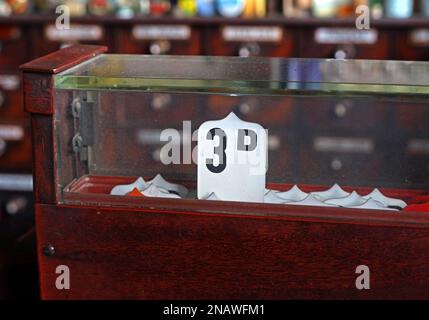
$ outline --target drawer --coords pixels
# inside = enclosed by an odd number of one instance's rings
[[[409,185],[412,181],[418,187],[427,187],[429,180],[429,135],[428,133],[418,136],[416,135],[410,136],[403,141],[400,141],[400,147],[402,152],[393,152],[390,154],[388,163],[392,173],[394,171],[399,173],[403,178],[401,183]]]
[[[114,171],[117,167],[121,175],[128,175],[133,176],[137,172],[142,176],[153,176],[159,173],[165,174],[169,177],[169,174],[186,173],[196,179],[196,165],[189,156],[190,154],[189,150],[194,150],[197,144],[196,135],[193,142],[190,132],[195,132],[198,127],[192,125],[191,130],[181,128],[177,128],[174,135],[166,135],[166,140],[161,142],[161,133],[169,127],[150,128],[146,127],[130,127],[111,130],[97,136],[93,148],[92,168],[92,173],[115,175]],[[172,148],[176,151],[177,157],[173,161],[169,161],[172,157]],[[103,171],[107,167],[107,172]],[[171,134],[167,132],[164,134]]]
[[[207,36],[205,35],[207,52],[208,55],[235,56],[240,56],[244,57],[253,56],[280,57],[288,57],[294,55],[294,32],[290,30],[285,30],[280,26],[266,25],[268,26],[254,25],[224,25],[217,28],[213,27],[206,30]]]
[[[43,39],[43,41],[36,42],[34,50],[36,56],[40,56],[70,45],[79,43],[82,44],[105,45],[112,49],[112,32],[102,25],[97,24],[83,23],[76,24],[72,23],[69,29],[60,30],[55,27],[55,24],[48,24],[37,26],[32,32],[32,37],[36,39]]]
[[[112,95],[103,95],[100,105],[98,114],[98,118],[104,127],[132,127],[144,125],[144,127],[165,129],[170,127],[179,128],[183,127],[183,121],[193,121],[193,126],[206,120],[202,115],[207,102],[207,97],[200,95],[190,96],[180,94],[160,93],[149,94],[133,93],[128,92],[124,94],[116,92]],[[138,105],[134,102],[137,100],[142,103]]]
[[[402,155],[396,155],[396,157],[390,157],[389,161],[390,171],[390,175],[396,174],[402,180],[397,179],[398,181],[397,185],[399,186],[403,185],[409,187],[421,187],[426,188],[429,183],[429,153],[427,149],[424,153],[410,154]],[[410,185],[412,181],[413,185]]]
[[[20,83],[20,77],[15,74],[0,74],[0,116],[2,119],[11,118],[20,118],[28,116],[24,113],[22,103],[22,95]]]
[[[324,137],[314,137],[305,141],[301,141],[301,147],[299,150],[299,174],[301,183],[332,185],[336,183],[343,185],[346,183],[350,185],[371,186],[380,180],[379,175],[383,172],[383,168],[385,161],[383,154],[375,151],[375,144],[371,140],[366,138],[334,137]]]
[[[266,183],[296,183],[299,179],[297,172],[297,156],[295,138],[292,134],[283,130],[268,130],[268,162],[269,164],[266,176]]]
[[[427,299],[429,283],[428,224],[424,214],[404,214],[333,208],[298,208],[286,205],[282,214],[258,213],[256,206],[250,206],[240,215],[224,213],[232,207],[239,208],[240,204],[216,202],[192,208],[154,209],[139,210],[113,207],[36,205],[40,273],[42,298],[47,299],[271,299]],[[55,270],[59,264],[70,267],[70,290],[58,290],[55,285],[58,275]],[[365,283],[371,287],[369,291],[356,286],[362,279],[362,267],[367,275]]]
[[[26,171],[30,171],[32,162],[31,149],[30,122],[23,120],[19,121],[17,120],[5,122],[3,119],[0,123],[0,169],[8,171],[13,170]]]
[[[137,129],[128,131],[129,141],[135,141],[132,147],[126,143],[116,147],[121,148],[123,154],[126,154],[126,160],[120,159],[118,163],[130,169],[130,174],[143,166],[142,176],[154,176],[159,173],[166,177],[173,177],[179,172],[186,175],[191,180],[196,180],[196,162],[192,161],[187,150],[194,150],[198,142],[192,140],[187,134],[184,138],[182,129],[178,131],[180,135],[179,139],[172,141],[160,141],[160,136],[162,129]],[[177,151],[177,158],[171,161],[172,155],[171,148]],[[184,143],[186,146],[184,149]]]
[[[293,99],[289,97],[278,97],[268,96],[261,99],[251,96],[234,97],[228,96],[214,95],[209,97],[207,119],[220,119],[227,116],[231,112],[233,112],[242,120],[259,123],[266,128],[279,127],[283,127],[290,124],[294,121],[293,104]]]
[[[320,58],[365,59],[387,59],[391,56],[390,47],[390,43],[394,36],[385,31],[377,30],[373,28],[369,30],[358,30],[355,28],[327,28],[323,27],[315,29],[310,28],[299,31],[299,57]]]
[[[115,32],[116,47],[118,52],[122,53],[137,54],[149,54],[158,55],[162,54],[181,55],[199,55],[203,54],[201,44],[201,28],[194,28],[188,25],[162,24],[136,24],[138,25],[124,26],[118,28]]]
[[[180,153],[178,160],[174,163],[166,163],[166,161],[171,154],[167,154],[168,148],[165,147],[168,142],[159,140],[161,129],[135,129],[128,131],[126,142],[122,141],[117,141],[121,143],[113,148],[120,151],[117,155],[118,164],[129,169],[131,174],[136,171],[138,167],[142,167],[142,162],[144,168],[151,168],[152,171],[146,171],[141,173],[141,175],[153,175],[160,173],[173,176],[179,172],[186,173],[189,178],[196,181],[196,171],[197,173],[196,161],[190,162],[183,157],[186,150],[194,150],[197,145],[197,141],[190,141],[190,147],[183,147],[183,143],[189,146],[189,136],[183,137],[183,131],[179,130],[182,139],[176,145]],[[268,140],[268,158],[270,163],[267,174],[267,181],[272,182],[276,182],[293,181],[298,180],[296,174],[296,170],[297,161],[293,158],[296,157],[294,142],[294,136],[282,130],[270,130]],[[193,126],[192,133],[198,128]],[[133,145],[128,144],[129,140]]]
[[[332,98],[312,98],[296,99],[295,104],[300,113],[302,123],[309,130],[329,132],[334,132],[339,129],[349,132],[358,132],[367,129],[373,129],[377,132],[383,130],[386,125],[387,107],[384,103],[370,100],[364,100],[340,99],[334,100]]]
[[[20,175],[8,174],[4,175],[0,174],[0,184],[1,190],[0,197],[0,212],[3,211],[4,217],[19,220],[26,225],[18,227],[19,223],[16,224],[13,232],[8,233],[9,236],[16,235],[26,231],[26,228],[30,228],[32,223],[35,223],[31,217],[33,214],[33,207],[32,190],[28,188],[27,190],[21,192],[13,189],[7,190],[7,181],[3,180],[16,178],[21,180],[25,177],[27,183],[24,187],[31,187],[31,184],[27,182],[32,179],[32,175]],[[0,239],[5,240],[5,234],[1,234]],[[26,216],[27,221],[22,220]]]
[[[168,143],[163,141],[163,144],[143,145],[137,145],[130,156],[129,168],[134,164],[132,158],[140,160],[140,165],[143,164],[145,168],[150,168],[141,173],[142,176],[154,177],[155,175],[160,174],[167,178],[174,179],[179,173],[185,177],[185,180],[192,181],[196,181],[197,165],[193,160],[185,161],[183,157],[183,144],[177,145],[180,150],[180,154],[176,161],[172,162],[167,157],[167,152],[164,146]],[[192,142],[191,149],[192,151],[196,146],[196,142]]]
[[[94,149],[96,167],[100,170],[104,167],[111,168],[120,168],[123,176],[128,169],[130,176],[140,171],[142,176],[146,175],[150,176],[159,173],[173,175],[178,172],[187,174],[195,180],[196,166],[196,162],[185,156],[184,153],[189,154],[187,150],[195,150],[197,143],[196,138],[189,135],[187,129],[179,128],[176,143],[171,144],[170,141],[161,141],[160,137],[163,130],[168,128],[146,128],[131,127],[121,129],[116,132],[106,132],[106,134],[100,135],[94,147],[100,146],[103,149],[104,157],[99,159],[96,154],[101,154],[101,150]],[[270,166],[267,175],[267,179],[271,182],[289,181],[296,176],[296,169],[297,161],[292,159],[296,157],[295,146],[295,134],[285,130],[274,129],[269,131],[268,144],[268,154]],[[179,156],[177,162],[171,163],[166,162],[172,154],[167,154],[169,149],[166,144],[173,145],[178,150]],[[192,123],[191,132],[195,133],[199,126]],[[145,169],[138,171],[141,168],[151,168],[151,172]],[[116,137],[125,137],[125,139],[119,139]]]
[[[16,26],[6,25],[0,25],[0,66],[16,67],[23,63],[29,59],[29,54],[28,41],[25,37],[24,30]]]
[[[394,39],[395,43],[395,59],[410,60],[421,60],[425,61],[429,60],[429,29],[423,28],[419,28],[417,29],[412,29],[400,30],[396,31]]]
[[[408,131],[412,131],[416,132],[419,131],[424,132],[429,130],[429,108],[426,104],[422,103],[403,103],[405,104],[398,105],[395,109],[395,122],[399,127]],[[429,134],[426,132],[427,136]]]

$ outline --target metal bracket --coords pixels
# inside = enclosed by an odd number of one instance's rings
[[[76,119],[76,132],[72,139],[72,146],[73,152],[79,155],[81,161],[88,161],[88,147],[93,144],[93,107],[94,103],[83,100],[79,97],[78,97],[73,100],[71,107],[71,112],[74,119]]]

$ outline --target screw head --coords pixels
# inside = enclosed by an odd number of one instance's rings
[[[55,247],[51,244],[47,244],[43,246],[42,251],[45,256],[53,256],[55,253]]]

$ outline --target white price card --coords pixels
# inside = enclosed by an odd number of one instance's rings
[[[252,202],[263,202],[265,189],[265,178],[267,167],[267,132],[260,124],[243,121],[237,117],[234,113],[230,113],[225,119],[204,122],[198,129],[198,199],[205,199],[213,194],[220,200]]]

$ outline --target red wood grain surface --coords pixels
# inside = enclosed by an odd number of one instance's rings
[[[53,89],[53,80],[51,76],[42,74],[34,73],[25,73],[23,78],[24,90],[24,111],[36,114],[43,114],[48,115],[53,113],[53,97],[52,93]]]
[[[27,72],[34,72],[54,74],[58,73],[74,66],[99,54],[107,51],[107,47],[103,46],[89,45],[73,45],[54,52],[19,66],[21,70]]]
[[[186,214],[163,212],[138,212],[130,210],[37,205],[38,243],[42,297],[46,299],[112,299],[116,298],[127,299],[404,299],[429,298],[429,228],[423,228],[349,224],[303,221],[275,218],[267,219],[248,216],[222,215],[203,213]],[[55,270],[58,265],[67,265],[70,270],[70,290],[58,290],[55,286],[56,275]],[[356,268],[360,265],[367,265],[370,269],[370,290],[359,290],[355,288]],[[54,245],[55,253],[52,257],[41,254],[43,246],[48,244]]]
[[[44,203],[57,203],[55,176],[54,146],[52,122],[52,116],[33,114],[31,118],[32,136],[33,169],[34,193],[35,202]]]
[[[120,184],[128,184],[134,182],[138,177],[102,176],[86,175],[74,181],[64,188],[62,202],[69,204],[94,205],[102,207],[113,206],[137,210],[147,209],[172,210],[177,213],[185,214],[192,211],[218,213],[261,216],[270,217],[270,216],[283,217],[290,219],[298,219],[302,221],[321,221],[339,223],[368,224],[386,224],[398,226],[404,226],[429,227],[429,213],[413,213],[411,209],[406,214],[399,211],[367,210],[347,208],[325,207],[299,206],[280,204],[249,203],[225,201],[220,201],[189,199],[170,199],[143,197],[111,196],[110,192],[113,187]],[[427,192],[423,190],[389,189],[382,189],[383,194],[392,197],[399,198],[409,203],[413,203],[414,199],[423,197]],[[328,186],[300,185],[301,190],[307,192],[326,190]],[[373,189],[364,187],[356,188],[347,186],[343,188],[350,193],[354,189],[360,194],[368,194]],[[287,190],[293,186],[289,184],[270,184],[266,187],[282,191]],[[184,181],[170,180],[176,183],[183,184],[191,190],[197,188],[194,181]],[[148,180],[152,177],[143,177]]]

